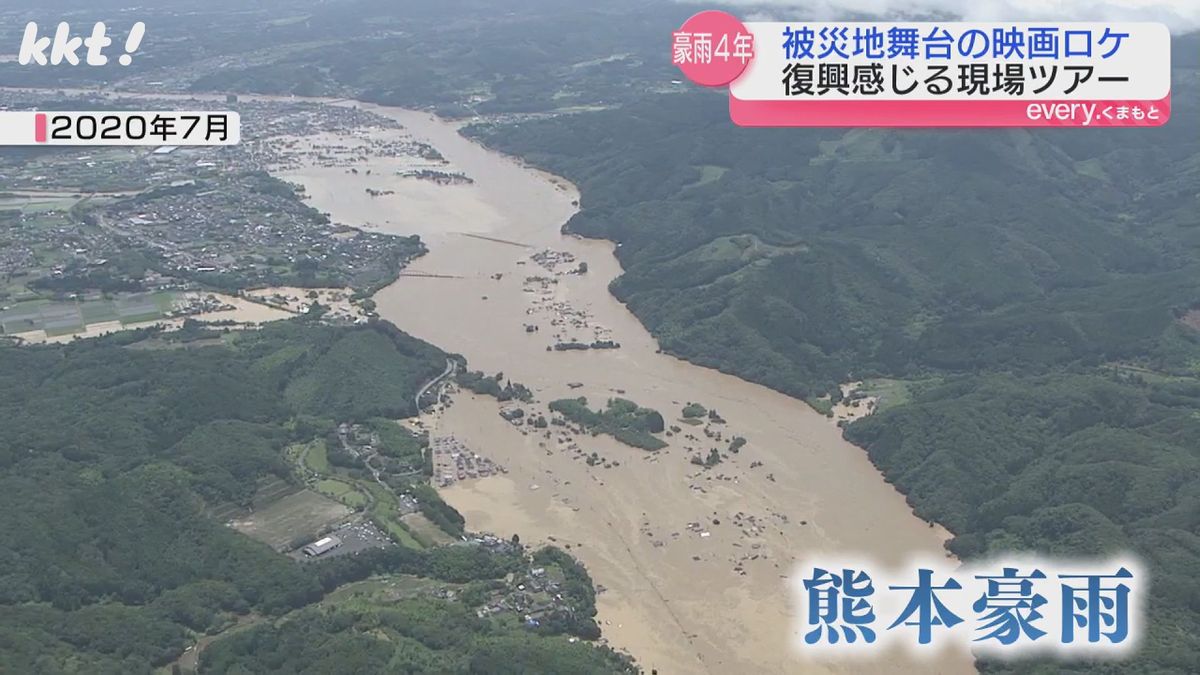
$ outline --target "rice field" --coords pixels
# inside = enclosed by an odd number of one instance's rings
[[[161,318],[171,310],[176,294],[169,292],[156,292],[124,295],[113,298],[104,298],[71,302],[56,302],[44,300],[36,300],[17,304],[0,311],[0,329],[5,334],[15,334],[43,330],[51,337],[84,331],[90,325],[117,321],[122,325],[151,321]]]

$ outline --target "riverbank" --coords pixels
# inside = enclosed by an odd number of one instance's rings
[[[946,533],[915,517],[902,496],[887,484],[862,451],[844,440],[835,425],[802,402],[762,387],[661,354],[654,339],[606,289],[621,271],[611,243],[562,235],[561,227],[577,209],[579,194],[571,184],[489,151],[459,135],[458,126],[424,113],[349,102],[315,101],[333,105],[359,106],[395,120],[403,129],[379,129],[380,141],[412,137],[433,146],[469,181],[447,186],[397,175],[394,158],[371,158],[355,164],[358,173],[327,165],[287,167],[280,176],[304,185],[312,205],[342,223],[400,235],[419,234],[431,250],[374,297],[379,315],[413,335],[468,358],[472,367],[529,385],[541,405],[556,398],[587,396],[594,407],[620,395],[661,412],[670,425],[689,401],[720,411],[725,434],[746,437],[746,445],[719,465],[704,470],[689,460],[713,444],[699,433],[677,435],[657,454],[634,449],[603,436],[570,440],[610,461],[589,465],[554,438],[538,437],[501,419],[493,400],[463,395],[436,421],[435,434],[450,434],[510,470],[508,475],[458,483],[442,494],[467,517],[468,528],[562,544],[587,565],[601,591],[597,604],[606,640],[634,654],[647,672],[971,672],[973,663],[966,654],[949,655],[934,666],[891,655],[872,661],[830,664],[803,661],[792,648],[793,624],[789,593],[793,561],[800,557],[853,554],[896,565],[915,554],[942,555]],[[603,334],[620,348],[554,350],[555,342]]]
[[[365,194],[355,177],[344,172],[293,170],[286,177],[305,185],[314,206],[339,220],[397,234],[419,233],[431,251],[406,269],[407,275],[374,296],[380,315],[416,336],[467,357],[473,369],[496,372],[530,387],[540,401],[585,395],[596,405],[617,394],[658,410],[671,422],[691,400],[719,410],[730,431],[748,441],[737,456],[705,472],[689,461],[693,442],[676,437],[669,448],[652,455],[604,437],[585,438],[586,450],[619,462],[619,466],[588,465],[555,444],[503,421],[492,400],[463,394],[436,423],[435,434],[451,434],[510,469],[509,475],[455,484],[442,494],[467,517],[468,527],[562,544],[586,564],[600,587],[599,617],[608,642],[633,653],[648,672],[842,672],[970,672],[970,657],[957,654],[934,667],[893,659],[850,666],[801,662],[790,646],[792,625],[788,592],[792,561],[800,556],[851,552],[894,564],[917,553],[941,555],[946,533],[915,517],[903,499],[829,420],[803,403],[756,385],[658,353],[656,342],[606,288],[620,272],[611,243],[561,235],[561,226],[576,211],[579,195],[566,181],[522,166],[459,136],[456,126],[425,113],[363,105],[400,123],[408,134],[435,147],[471,184],[438,187],[433,194],[446,208],[430,205],[428,187],[394,177],[387,186],[391,208]],[[610,336],[620,349],[547,351],[557,335],[594,331]],[[583,275],[548,270],[535,255],[548,251],[556,261],[587,264]],[[416,208],[397,208],[411,200]]]

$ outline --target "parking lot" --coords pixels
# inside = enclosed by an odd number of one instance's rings
[[[293,551],[290,555],[297,560],[314,560],[354,554],[365,550],[388,547],[394,545],[390,538],[369,521],[343,525],[325,535],[336,537],[342,541],[341,545],[314,558],[307,556],[300,550]]]

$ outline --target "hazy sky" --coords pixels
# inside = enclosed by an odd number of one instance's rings
[[[780,20],[813,19],[834,19],[851,12],[870,14],[926,14],[935,12],[959,15],[965,19],[982,21],[1059,19],[1105,21],[1116,20],[1159,21],[1167,24],[1175,33],[1200,29],[1200,0],[724,0],[719,4],[742,5],[763,9],[754,16],[747,10],[745,18],[772,18]],[[702,0],[684,0],[690,3],[705,4]]]

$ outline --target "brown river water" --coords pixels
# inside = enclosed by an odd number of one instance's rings
[[[689,401],[719,410],[724,441],[706,439],[702,427],[683,427],[666,448],[654,454],[601,437],[548,438],[505,422],[492,399],[459,393],[448,410],[424,420],[439,434],[453,434],[472,449],[507,468],[507,475],[459,482],[441,492],[466,518],[469,529],[564,546],[586,565],[598,587],[598,619],[608,644],[633,654],[647,673],[973,673],[971,656],[947,651],[926,662],[895,652],[870,660],[819,662],[797,652],[790,589],[796,559],[823,555],[856,556],[896,565],[915,555],[942,556],[947,532],[916,517],[901,496],[832,422],[802,402],[757,385],[659,353],[654,338],[606,288],[621,271],[611,243],[562,235],[561,228],[577,209],[578,192],[568,181],[531,169],[462,137],[457,125],[426,113],[343,101],[335,105],[358,105],[399,121],[406,129],[379,134],[410,135],[435,147],[472,184],[444,185],[395,175],[405,158],[375,157],[354,176],[341,168],[315,166],[285,171],[280,177],[305,184],[312,205],[341,223],[404,235],[419,234],[431,250],[405,270],[439,277],[404,276],[375,295],[380,315],[409,333],[467,358],[472,368],[497,373],[531,387],[541,405],[556,398],[586,396],[594,409],[618,394],[660,411],[671,426]],[[587,274],[558,274],[549,285],[526,283],[526,276],[552,276],[530,256],[544,249],[572,255],[570,267],[587,261]],[[594,335],[620,342],[620,350],[546,351],[556,331],[591,341]],[[748,440],[741,452],[706,470],[687,461],[739,434]],[[568,451],[572,442],[602,457],[609,466],[590,466]],[[395,193],[370,197],[366,187]]]
[[[443,276],[402,278],[376,295],[379,313],[413,335],[467,357],[473,369],[498,372],[533,389],[539,401],[586,395],[594,408],[616,394],[661,411],[670,425],[691,400],[720,411],[730,435],[743,435],[749,442],[739,454],[706,472],[690,462],[683,445],[710,448],[698,428],[683,428],[701,438],[694,442],[673,438],[671,446],[655,455],[602,437],[587,437],[578,443],[620,466],[589,466],[541,435],[523,433],[502,419],[492,400],[463,394],[434,424],[510,470],[507,475],[459,483],[443,490],[444,497],[464,514],[470,528],[570,546],[604,590],[597,599],[604,638],[659,673],[968,672],[972,660],[960,653],[917,664],[895,655],[875,661],[831,664],[803,660],[794,650],[789,584],[794,558],[827,552],[852,553],[895,564],[915,553],[941,555],[946,532],[919,519],[858,448],[843,440],[837,426],[802,402],[757,385],[659,353],[654,338],[606,288],[621,271],[611,243],[562,235],[561,227],[577,209],[578,191],[565,180],[539,172],[463,138],[455,125],[421,112],[366,106],[399,121],[411,135],[436,147],[454,167],[474,180],[472,185],[436,186],[423,181],[377,178],[396,194],[378,199],[365,195],[361,178],[325,168],[287,177],[307,185],[313,205],[345,223],[367,223],[398,234],[420,233],[431,251],[406,270]],[[545,351],[563,307],[622,345],[618,350]],[[547,248],[589,263],[587,274],[556,276],[558,282],[544,291],[525,277],[546,274],[529,256]],[[538,324],[538,333],[526,333],[526,324]]]

